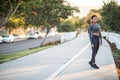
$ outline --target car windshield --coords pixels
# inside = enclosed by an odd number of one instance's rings
[[[31,34],[29,35],[35,35],[35,33]]]
[[[39,32],[34,32],[37,34],[39,34]]]
[[[9,35],[3,35],[5,36],[1,36],[4,37],[9,37]]]
[[[35,34],[31,34],[29,35],[33,35]]]

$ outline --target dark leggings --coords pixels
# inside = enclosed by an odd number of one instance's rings
[[[93,43],[94,47],[92,47],[92,56],[91,60],[94,64],[95,62],[95,57],[98,51],[99,47],[99,37],[97,36],[93,36],[92,39],[92,45]]]

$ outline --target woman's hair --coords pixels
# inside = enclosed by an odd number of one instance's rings
[[[90,18],[93,19],[94,17],[98,17],[95,15],[94,15]]]
[[[96,15],[92,15],[91,18],[92,20],[94,17],[98,17]],[[97,22],[98,24],[98,21]],[[93,23],[93,22],[92,21],[92,23]]]

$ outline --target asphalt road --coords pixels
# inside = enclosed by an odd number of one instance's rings
[[[0,44],[0,55],[3,54],[7,54],[13,52],[24,50],[35,47],[39,46],[41,42],[43,39],[44,38],[40,38],[38,39],[29,39],[18,41],[17,41],[14,43],[8,43]],[[59,36],[56,36],[52,37],[47,37],[46,41],[45,42],[45,43],[52,42],[59,40],[60,40],[60,37]]]

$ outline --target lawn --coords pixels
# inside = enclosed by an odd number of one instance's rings
[[[44,49],[50,48],[56,45],[48,45],[50,46],[46,46],[34,48],[22,51],[12,53],[1,55],[0,56],[0,64],[8,61],[20,58],[31,54],[35,53],[39,51],[46,50]]]

